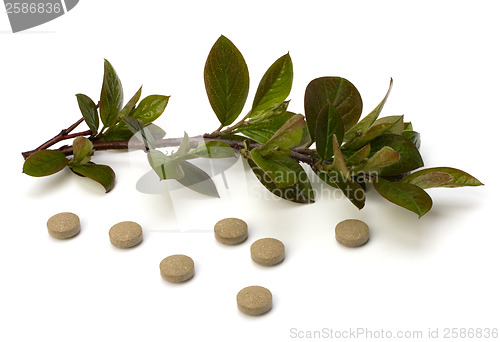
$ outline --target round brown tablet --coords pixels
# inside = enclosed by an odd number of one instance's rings
[[[248,228],[246,222],[240,219],[234,218],[227,218],[217,222],[214,227],[214,233],[216,240],[223,244],[230,245],[235,245],[241,243],[247,239],[248,233]]]
[[[369,227],[362,221],[354,219],[349,219],[338,223],[335,229],[335,236],[337,241],[341,244],[348,247],[358,247],[366,243],[369,239]]]
[[[238,292],[237,297],[237,305],[239,310],[244,313],[248,315],[256,316],[261,315],[269,311],[272,307],[272,293],[266,288],[259,286],[250,286],[244,288]]]
[[[251,246],[251,258],[257,263],[261,265],[267,266],[271,266],[279,263],[284,260],[285,254],[285,248],[282,242],[276,239],[272,238],[265,238],[255,241]]]
[[[139,244],[143,239],[142,228],[139,224],[131,221],[125,221],[115,224],[109,231],[109,235],[111,243],[115,246],[119,248],[130,248],[135,246]]]
[[[188,256],[178,254],[180,255],[172,255],[167,257],[161,261],[160,266],[160,273],[163,278],[168,281],[174,283],[178,283],[186,281],[194,276],[194,263],[192,259]]]
[[[53,237],[59,239],[67,239],[72,237],[76,235],[80,232],[80,221],[79,217],[75,214],[68,212],[64,212],[55,215],[50,218],[47,222],[48,233]]]

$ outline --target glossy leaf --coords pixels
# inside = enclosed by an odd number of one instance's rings
[[[361,136],[357,136],[353,139],[342,146],[342,150],[356,150],[364,146],[369,143],[374,139],[379,136],[385,133],[393,124],[388,122],[382,123],[370,127],[368,131]]]
[[[357,123],[357,124],[347,131],[344,137],[344,141],[348,142],[357,136],[361,136],[361,135],[365,134],[379,116],[385,104],[390,93],[392,88],[393,81],[391,77],[389,88],[385,96],[379,104],[365,117]]]
[[[415,145],[417,149],[419,149],[421,144],[420,134],[417,132],[409,130],[406,130],[402,132],[402,136],[403,136],[408,139]]]
[[[83,94],[76,94],[78,104],[83,117],[86,123],[90,129],[92,133],[92,135],[96,135],[98,133],[99,123],[99,116],[97,106],[90,97]]]
[[[400,181],[402,183],[409,183],[417,185],[424,188],[437,187],[452,187],[475,186],[484,185],[478,179],[463,171],[449,167],[435,167],[417,171],[409,175]],[[448,181],[444,182],[445,178],[443,174],[448,175]]]
[[[105,188],[105,192],[109,192],[113,189],[115,182],[115,174],[111,167],[104,165],[88,163],[89,164],[71,166],[71,169],[76,173],[83,176],[91,179],[99,183]]]
[[[215,184],[208,174],[203,170],[188,162],[183,160],[178,160],[178,164],[184,173],[184,177],[177,179],[178,182],[194,191],[208,196],[215,197],[220,197]]]
[[[245,61],[241,53],[231,41],[222,35],[213,46],[209,54],[205,65],[204,74],[205,85],[209,101],[222,126],[230,125],[237,118],[241,112],[247,99],[249,88],[249,72]]]
[[[142,90],[142,85],[137,92],[134,95],[128,102],[120,111],[118,115],[118,119],[122,119],[128,116],[132,111],[135,107],[139,100],[141,96]]]
[[[238,127],[235,132],[240,133],[258,142],[263,144],[267,142],[288,120],[297,114],[290,112],[283,112],[283,113],[267,116],[260,120],[251,120],[245,125]]]
[[[150,95],[143,99],[139,104],[136,109],[132,111],[131,116],[135,118],[144,124],[150,123],[157,119],[164,111],[167,105],[169,100],[169,96],[157,95]]]
[[[324,160],[329,160],[333,155],[333,136],[337,136],[337,141],[342,141],[344,134],[344,126],[341,118],[338,114],[334,106],[329,104],[322,109],[318,115],[316,126],[316,146],[319,156]]]
[[[260,149],[255,148],[250,151],[253,162],[260,168],[266,173],[266,174],[275,184],[277,188],[289,187],[298,182],[298,177],[295,167],[290,167],[292,161],[296,163],[292,158],[278,154],[276,151],[266,157],[262,156]]]
[[[101,120],[104,126],[105,127],[109,127],[116,119],[120,110],[121,110],[123,103],[123,90],[121,82],[116,72],[110,63],[105,59],[103,81],[99,105]]]
[[[155,149],[155,139],[147,127],[140,121],[133,117],[129,116],[124,119],[124,121],[130,130],[139,140],[144,145],[146,149]]]
[[[92,142],[88,139],[80,136],[74,139],[73,144],[73,158],[70,162],[70,165],[80,165],[85,164],[89,162],[92,154],[93,154],[93,146]]]
[[[275,195],[283,199],[297,203],[314,203],[314,192],[306,173],[300,165],[293,160],[283,160],[291,170],[293,168],[297,176],[297,182],[291,186],[279,188],[266,172],[259,167],[250,159],[248,159],[248,163],[257,179],[266,187],[266,189]]]
[[[372,145],[368,144],[358,150],[350,156],[345,160],[348,167],[349,166],[353,166],[361,163],[366,160],[369,156],[371,150],[371,146]]]
[[[386,176],[399,175],[414,170],[423,166],[423,160],[418,150],[412,142],[406,138],[400,135],[390,134],[384,134],[371,141],[371,156],[381,149],[385,146],[391,147],[394,150],[400,155],[399,161],[389,166],[381,168],[379,172],[380,176]]]
[[[157,174],[161,180],[172,179],[179,179],[185,176],[184,175],[183,171],[179,165],[179,163],[163,153],[157,150],[150,150],[147,155],[149,163],[153,169]]]
[[[361,185],[354,181],[351,177],[333,169],[331,170],[319,170],[315,171],[319,178],[332,187],[340,189],[345,196],[359,209],[363,208],[365,204],[366,196],[365,192]]]
[[[373,125],[374,126],[387,123],[389,123],[392,125],[383,133],[390,134],[397,134],[401,135],[404,129],[404,126],[403,115],[398,115],[400,116],[389,116],[380,118],[375,121]]]
[[[395,183],[385,180],[380,177],[376,177],[373,182],[374,187],[379,194],[388,200],[415,213],[420,217],[422,216],[430,210],[432,206],[432,200],[426,192],[416,185],[407,183]]]
[[[276,60],[266,72],[259,83],[253,103],[250,117],[257,117],[279,106],[288,96],[292,88],[293,74],[293,68],[292,61],[288,53]]]
[[[32,153],[25,161],[23,167],[23,172],[28,175],[35,177],[41,177],[51,175],[61,171],[64,167],[68,165],[69,161],[63,153],[59,151],[49,150],[42,150]]]
[[[362,102],[360,94],[353,84],[344,78],[336,77],[323,77],[312,80],[308,85],[305,92],[305,113],[310,134],[312,141],[316,141],[316,129],[318,116],[322,109],[328,104],[332,104],[340,118],[341,117],[344,124],[344,129],[348,130],[356,124],[362,112]]]
[[[369,158],[365,164],[359,166],[355,171],[361,171],[365,173],[374,172],[380,172],[381,168],[387,167],[394,164],[399,161],[400,157],[399,153],[395,151],[395,150],[388,146],[384,146]]]
[[[126,124],[123,120],[122,122],[112,128],[111,131],[106,133],[101,139],[103,141],[111,141],[130,140],[134,134]],[[161,139],[167,134],[164,130],[158,126],[154,124],[143,125],[148,131],[154,139]]]
[[[296,146],[301,143],[304,131],[303,127],[305,123],[304,120],[304,116],[298,114],[291,117],[266,143],[261,146],[260,150],[263,156],[264,156],[274,151],[278,150],[284,153],[289,153],[291,148]]]

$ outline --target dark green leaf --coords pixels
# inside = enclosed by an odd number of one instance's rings
[[[118,115],[118,119],[122,119],[128,116],[134,108],[139,100],[141,96],[142,90],[142,85],[137,92],[134,95],[128,102],[120,111]]]
[[[235,131],[242,134],[258,142],[263,144],[267,142],[290,118],[296,115],[296,114],[289,112],[283,112],[283,113],[267,116],[261,120],[252,120],[248,122],[248,124],[240,126]]]
[[[343,193],[358,209],[362,209],[365,204],[366,195],[364,190],[361,185],[354,181],[352,179],[349,175],[342,174],[341,172],[332,169],[330,170],[317,170],[315,171],[318,176],[329,185],[336,188],[340,189]]]
[[[283,199],[298,203],[314,203],[314,192],[306,173],[299,164],[294,161],[293,159],[286,162],[289,168],[293,168],[296,172],[298,181],[294,184],[288,187],[277,188],[277,186],[265,171],[260,168],[250,159],[248,159],[249,165],[256,177],[266,188],[269,191],[273,194]]]
[[[172,179],[179,179],[184,177],[183,171],[179,165],[178,161],[175,160],[171,157],[166,156],[165,154],[157,150],[150,150],[148,153],[148,160],[151,166],[160,178],[161,180]]]
[[[86,123],[89,127],[93,135],[97,134],[99,126],[99,117],[97,109],[97,105],[95,104],[91,98],[83,94],[77,94],[76,96],[80,110],[84,119]]]
[[[76,165],[81,165],[85,164],[89,162],[93,153],[93,145],[91,141],[84,137],[79,136],[73,142],[73,158],[69,163],[71,166]]]
[[[446,167],[435,167],[433,168],[423,169],[409,175],[399,182],[404,183],[411,183],[423,188],[438,187],[451,187],[474,186],[484,185],[478,179],[463,171],[454,168]],[[448,181],[444,182],[445,178],[442,174],[448,175]]]
[[[136,109],[132,110],[131,116],[135,118],[144,124],[148,124],[152,122],[158,118],[164,111],[167,105],[169,100],[169,96],[159,95],[150,95],[143,99],[139,104]]]
[[[194,165],[186,161],[178,160],[178,163],[184,173],[184,177],[177,179],[178,182],[196,192],[206,195],[214,197],[220,197],[214,182],[207,173]]]
[[[343,123],[334,106],[328,103],[318,114],[316,126],[316,146],[319,156],[324,160],[329,160],[333,155],[333,135],[337,136],[337,141],[343,141],[344,131]]]
[[[303,128],[304,124],[304,116],[297,114],[289,119],[266,143],[262,145],[260,149],[263,156],[277,150],[281,151],[285,153],[289,153],[291,148],[296,146],[301,143],[303,134],[304,132]]]
[[[215,43],[210,52],[205,65],[204,74],[205,85],[209,101],[222,126],[226,126],[232,123],[238,117],[242,110],[247,99],[249,88],[249,75],[246,63],[241,53],[231,41],[222,35]]]
[[[255,96],[250,117],[257,117],[279,106],[288,96],[291,90],[293,78],[293,70],[292,61],[288,53],[276,60],[266,72],[260,82]]]
[[[374,139],[379,136],[385,133],[394,124],[386,122],[386,123],[377,124],[370,127],[368,131],[361,136],[357,136],[353,139],[342,146],[342,150],[356,150],[364,146],[369,143]]]
[[[268,177],[274,182],[277,188],[289,187],[298,182],[298,176],[296,172],[297,167],[290,167],[291,161],[294,161],[289,157],[274,152],[266,157],[262,156],[260,149],[255,148],[251,150],[251,156],[254,163],[265,172]]]
[[[101,120],[104,126],[105,127],[109,127],[116,119],[120,110],[121,110],[123,102],[123,90],[121,82],[112,65],[105,59],[104,68],[104,74],[99,106]]]
[[[315,79],[309,83],[306,89],[305,96],[305,113],[310,134],[312,141],[316,141],[316,131],[317,119],[320,112],[327,104],[333,105],[338,115],[342,118],[344,125],[344,129],[348,130],[356,124],[362,112],[362,102],[360,94],[353,84],[344,78],[336,77],[323,77]]]
[[[419,149],[421,144],[420,134],[417,132],[409,130],[406,130],[402,132],[402,136],[403,136],[408,139],[415,145],[417,149]]]
[[[349,166],[353,166],[361,163],[367,159],[370,153],[371,148],[371,144],[367,144],[360,149],[358,150],[346,159],[346,165]]]
[[[416,185],[405,183],[395,183],[385,180],[380,177],[376,177],[373,182],[374,187],[379,194],[388,200],[415,213],[420,217],[422,216],[430,210],[432,206],[432,200],[426,192]]]
[[[382,168],[390,166],[399,161],[400,157],[399,153],[390,147],[385,146],[379,150],[369,158],[365,164],[361,165],[353,170],[357,172],[361,171],[364,173],[376,172],[380,172]]]
[[[33,153],[28,157],[24,163],[23,168],[23,172],[28,175],[35,177],[39,177],[51,175],[58,172],[68,165],[69,161],[63,153],[58,151],[50,150],[42,150]]]
[[[113,189],[115,181],[115,174],[113,170],[109,166],[105,165],[96,164],[88,163],[89,164],[71,166],[71,169],[78,174],[91,179],[99,183],[105,188],[105,192],[109,192]]]
[[[130,130],[139,140],[147,149],[155,149],[155,140],[152,134],[142,122],[133,117],[129,116],[124,119],[124,121]]]
[[[378,172],[382,176],[388,176],[399,175],[413,170],[423,166],[423,160],[418,150],[412,142],[406,138],[400,135],[390,134],[384,134],[371,141],[371,156],[381,149],[385,146],[391,147],[394,150],[400,155],[399,161],[389,166],[383,168]]]
[[[357,136],[360,136],[366,133],[373,124],[380,114],[384,106],[391,91],[393,82],[391,77],[389,88],[385,96],[376,108],[354,126],[350,129],[346,133],[344,137],[344,141],[348,142]]]

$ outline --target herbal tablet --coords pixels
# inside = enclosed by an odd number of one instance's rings
[[[269,311],[272,307],[272,293],[266,288],[259,286],[249,286],[239,291],[237,295],[237,306],[240,311],[248,315],[256,316],[261,315]]]
[[[214,227],[214,233],[216,240],[223,244],[230,245],[235,245],[241,243],[247,239],[248,233],[248,228],[246,222],[240,219],[236,218],[227,218],[217,222]]]
[[[50,218],[47,222],[48,233],[53,237],[59,239],[67,239],[72,237],[76,235],[80,232],[80,221],[79,217],[75,214],[68,212],[64,212],[55,215]]]
[[[369,239],[369,228],[366,223],[362,221],[354,219],[349,219],[338,223],[335,229],[335,237],[338,242],[343,245],[349,247],[358,247],[366,243]]]
[[[282,242],[276,239],[272,238],[265,238],[255,241],[251,246],[251,256],[252,260],[261,265],[267,266],[271,266],[279,263],[284,260],[285,254],[285,248]]]
[[[160,272],[162,277],[166,280],[173,283],[178,283],[186,281],[194,276],[194,263],[192,259],[188,256],[178,254],[180,255],[172,255],[167,257],[161,261],[160,266]]]
[[[139,244],[143,239],[142,228],[139,224],[131,221],[125,221],[115,224],[109,231],[109,235],[111,243],[115,246],[119,248],[130,248],[135,246]]]

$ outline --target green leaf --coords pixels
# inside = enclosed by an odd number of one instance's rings
[[[259,167],[251,159],[247,159],[248,163],[253,172],[256,177],[266,188],[269,191],[273,194],[283,199],[297,203],[314,203],[314,192],[306,173],[302,167],[292,159],[290,160],[281,160],[285,162],[290,169],[294,169],[297,176],[298,181],[294,184],[288,187],[283,187],[279,188],[273,181],[266,172]]]
[[[298,176],[296,172],[297,168],[295,167],[290,167],[291,161],[295,161],[293,159],[287,156],[274,152],[266,157],[262,156],[260,148],[253,148],[250,153],[253,161],[259,168],[263,170],[266,174],[275,184],[277,188],[289,187],[298,182]]]
[[[250,117],[257,117],[279,106],[289,95],[292,87],[293,75],[293,65],[289,53],[276,60],[266,72],[259,83],[253,103]]]
[[[316,146],[319,156],[324,160],[329,160],[333,155],[333,136],[335,135],[338,141],[342,142],[344,134],[344,125],[334,106],[328,103],[318,114],[316,126]]]
[[[28,175],[35,177],[41,177],[51,175],[61,171],[64,167],[68,165],[69,161],[63,153],[59,151],[49,150],[42,150],[32,153],[25,161],[23,167],[23,172]]]
[[[400,181],[402,183],[409,183],[414,184],[422,188],[441,187],[451,187],[474,186],[484,185],[478,179],[463,171],[449,167],[435,167],[433,168],[423,169],[409,175]],[[445,174],[449,177],[446,177],[442,174]]]
[[[308,85],[305,94],[305,113],[310,134],[312,141],[316,140],[316,131],[317,119],[320,112],[327,104],[332,104],[340,117],[341,117],[344,124],[344,129],[348,130],[356,124],[362,112],[362,102],[360,94],[353,84],[344,78],[336,77],[323,77],[312,80]]]
[[[426,192],[419,187],[413,184],[403,183],[395,183],[385,180],[380,177],[376,177],[373,182],[374,187],[379,194],[388,200],[415,213],[420,217],[421,217],[431,209],[432,205],[432,199]]]
[[[155,149],[155,139],[147,127],[140,121],[133,117],[129,116],[124,119],[124,121],[130,130],[139,140],[144,145],[146,149]]]
[[[97,109],[97,105],[95,104],[91,98],[83,94],[76,94],[78,104],[83,117],[86,123],[89,127],[92,133],[92,135],[96,135],[98,133],[99,123],[99,117]]]
[[[189,151],[188,156],[198,157],[205,158],[227,158],[236,157],[235,151],[230,146],[225,143],[221,141],[207,141],[202,143],[199,143],[197,147]]]
[[[90,163],[83,165],[75,165],[70,168],[76,173],[83,176],[91,179],[97,182],[102,185],[105,189],[106,193],[112,190],[114,186],[115,182],[115,174],[111,167],[104,165]]]
[[[406,130],[402,132],[402,136],[403,136],[408,139],[415,145],[417,149],[419,149],[421,144],[420,134],[417,132],[409,130]]]
[[[317,170],[315,171],[319,178],[332,187],[340,189],[343,193],[358,209],[362,209],[365,205],[366,195],[364,190],[361,185],[356,182],[348,175],[343,174],[340,172],[332,169],[330,170]]]
[[[249,88],[249,72],[245,61],[241,53],[231,41],[222,35],[213,46],[209,54],[205,65],[204,74],[205,85],[209,101],[222,126],[230,125],[237,118],[241,112],[247,99]]]
[[[123,102],[123,90],[121,82],[116,72],[110,63],[105,59],[103,81],[99,105],[101,120],[104,126],[105,127],[109,127],[116,119],[120,110],[121,110]]]
[[[128,102],[120,111],[118,115],[118,119],[122,119],[128,116],[134,108],[139,100],[141,96],[142,90],[142,85],[137,92],[134,95]]]
[[[134,133],[130,129],[125,123],[126,122],[122,121],[113,127],[111,131],[105,133],[105,135],[100,139],[103,141],[112,141],[129,140],[133,137]],[[154,124],[148,124],[144,126],[152,136],[155,139],[161,139],[167,134],[164,130],[158,126]]]
[[[132,110],[131,116],[135,118],[144,124],[148,124],[156,120],[164,111],[167,105],[169,100],[169,96],[159,95],[150,95],[143,99],[139,104],[136,109]]]
[[[346,165],[349,166],[353,166],[361,163],[365,161],[368,157],[370,153],[371,149],[371,145],[367,144],[360,149],[358,150],[346,159]]]
[[[184,177],[177,179],[178,182],[196,192],[206,195],[214,197],[220,197],[214,182],[207,173],[194,165],[186,161],[178,160],[178,164],[184,173]]]
[[[413,131],[413,126],[411,122],[405,122],[404,125],[404,130],[407,131]]]
[[[88,139],[80,136],[73,140],[73,159],[69,163],[71,166],[76,165],[81,165],[85,164],[89,162],[93,153],[93,146],[92,142]]]
[[[375,109],[371,112],[365,117],[357,123],[357,124],[347,131],[344,137],[344,141],[348,142],[357,136],[360,136],[366,133],[373,124],[380,114],[384,106],[391,91],[393,82],[391,77],[389,88],[385,96]]]
[[[403,115],[398,115],[400,116],[389,116],[377,119],[374,123],[373,126],[375,126],[381,124],[390,123],[392,126],[383,133],[390,134],[397,134],[401,135],[404,129],[404,126]]]
[[[288,120],[297,114],[290,112],[285,112],[273,115],[267,116],[260,120],[251,120],[245,125],[239,126],[234,132],[240,133],[258,142],[263,144],[267,142]]]
[[[278,150],[284,153],[289,153],[291,148],[295,147],[301,143],[304,131],[303,129],[304,123],[304,116],[297,114],[289,119],[267,142],[260,147],[260,150],[263,156],[264,156]]]
[[[345,150],[356,150],[364,146],[369,143],[374,139],[379,136],[383,134],[390,128],[394,125],[392,124],[394,123],[386,122],[371,126],[368,131],[361,136],[357,136],[353,139],[347,143],[343,144],[342,149]]]
[[[418,150],[412,142],[406,138],[400,135],[390,134],[384,134],[371,141],[371,156],[381,149],[385,146],[391,147],[394,150],[400,155],[399,161],[389,166],[381,168],[378,175],[387,176],[399,175],[421,167],[424,165],[422,158]]]
[[[174,156],[178,157],[186,155],[191,148],[189,137],[185,131],[184,134],[184,135],[180,145],[179,146],[178,150],[174,153]]]
[[[161,180],[172,179],[179,179],[184,177],[184,173],[180,166],[178,162],[171,157],[167,156],[163,153],[157,150],[150,150],[147,155],[149,163],[153,169],[157,174]]]
[[[399,153],[395,151],[395,150],[388,146],[385,146],[370,157],[365,164],[361,165],[353,170],[353,171],[357,172],[361,171],[365,173],[374,172],[379,172],[382,168],[390,166],[399,161],[400,157]]]

